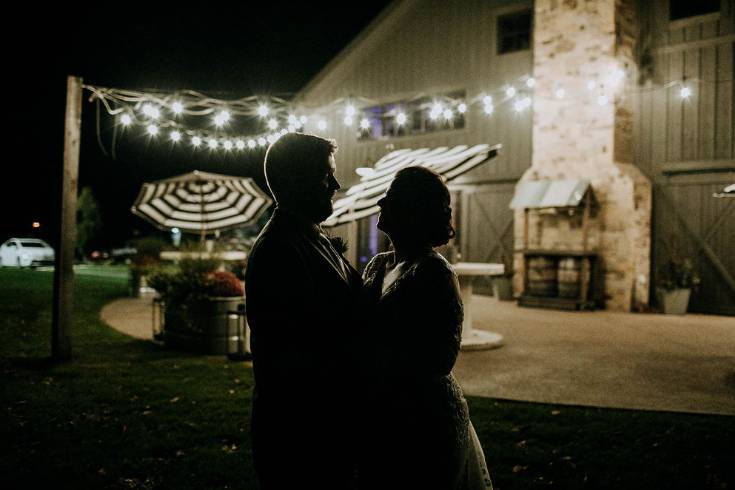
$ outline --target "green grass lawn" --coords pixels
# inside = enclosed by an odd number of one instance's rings
[[[199,357],[174,352],[117,333],[99,322],[99,310],[105,303],[126,293],[125,277],[118,270],[99,269],[76,275],[76,317],[73,326],[73,362],[59,366],[50,365],[51,272],[0,269],[0,410],[0,442],[0,489],[27,488],[37,484],[61,488],[255,488],[250,456],[248,424],[252,370],[244,364],[228,362],[224,357]],[[735,417],[725,417],[572,407],[470,398],[471,416],[484,446],[496,489],[575,488],[706,489],[735,488]]]

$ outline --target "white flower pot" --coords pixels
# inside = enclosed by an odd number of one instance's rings
[[[660,305],[664,314],[673,314],[682,315],[686,313],[688,306],[691,290],[689,289],[676,289],[672,290],[658,289],[657,292]]]

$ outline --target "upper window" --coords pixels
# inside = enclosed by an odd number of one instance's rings
[[[671,21],[677,20],[689,17],[718,12],[720,11],[720,0],[700,0],[696,1],[686,0],[669,0],[669,16]]]
[[[461,90],[432,97],[424,97],[408,101],[395,102],[371,107],[363,108],[358,136],[360,140],[388,138],[420,134],[443,130],[460,129],[465,128],[465,91]]]
[[[532,15],[530,10],[505,15],[498,17],[497,23],[498,41],[498,53],[501,54],[530,49],[532,26]]]
[[[21,246],[25,248],[45,248],[45,244],[38,242],[21,242]]]

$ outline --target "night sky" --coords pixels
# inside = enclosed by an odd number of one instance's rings
[[[171,90],[194,89],[217,98],[232,99],[253,95],[274,95],[287,98],[297,92],[388,5],[388,0],[346,3],[344,9],[333,8],[331,2],[269,2],[253,5],[243,1],[233,5],[202,3],[195,6],[116,3],[114,7],[100,7],[77,2],[72,10],[30,4],[5,18],[20,27],[17,35],[4,34],[9,61],[19,78],[9,97],[14,130],[7,134],[4,170],[7,205],[0,221],[0,242],[11,236],[39,236],[54,243],[58,219],[63,145],[66,75],[83,76],[84,83],[118,88]],[[146,138],[127,136],[117,142],[115,160],[100,149],[96,128],[96,105],[86,102],[90,92],[84,91],[79,187],[90,186],[101,208],[104,227],[99,247],[119,246],[135,232],[145,235],[154,232],[153,228],[129,211],[142,183],[187,172],[195,169],[247,176],[254,165],[261,165],[263,152],[224,157],[173,149],[168,144],[146,144]],[[102,110],[100,140],[110,155],[111,118]],[[39,231],[31,228],[32,221],[42,222]]]

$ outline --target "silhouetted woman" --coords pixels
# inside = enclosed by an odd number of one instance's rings
[[[455,233],[451,223],[450,194],[440,175],[424,168],[411,166],[398,172],[387,193],[377,204],[382,208],[377,227],[390,237],[393,251],[376,255],[367,266],[363,275],[369,313],[369,345],[373,386],[367,408],[366,455],[360,471],[362,488],[439,489],[443,490],[492,488],[482,452],[469,420],[467,406],[460,387],[451,372],[460,349],[463,312],[456,276],[450,264],[432,248],[448,243]]]

